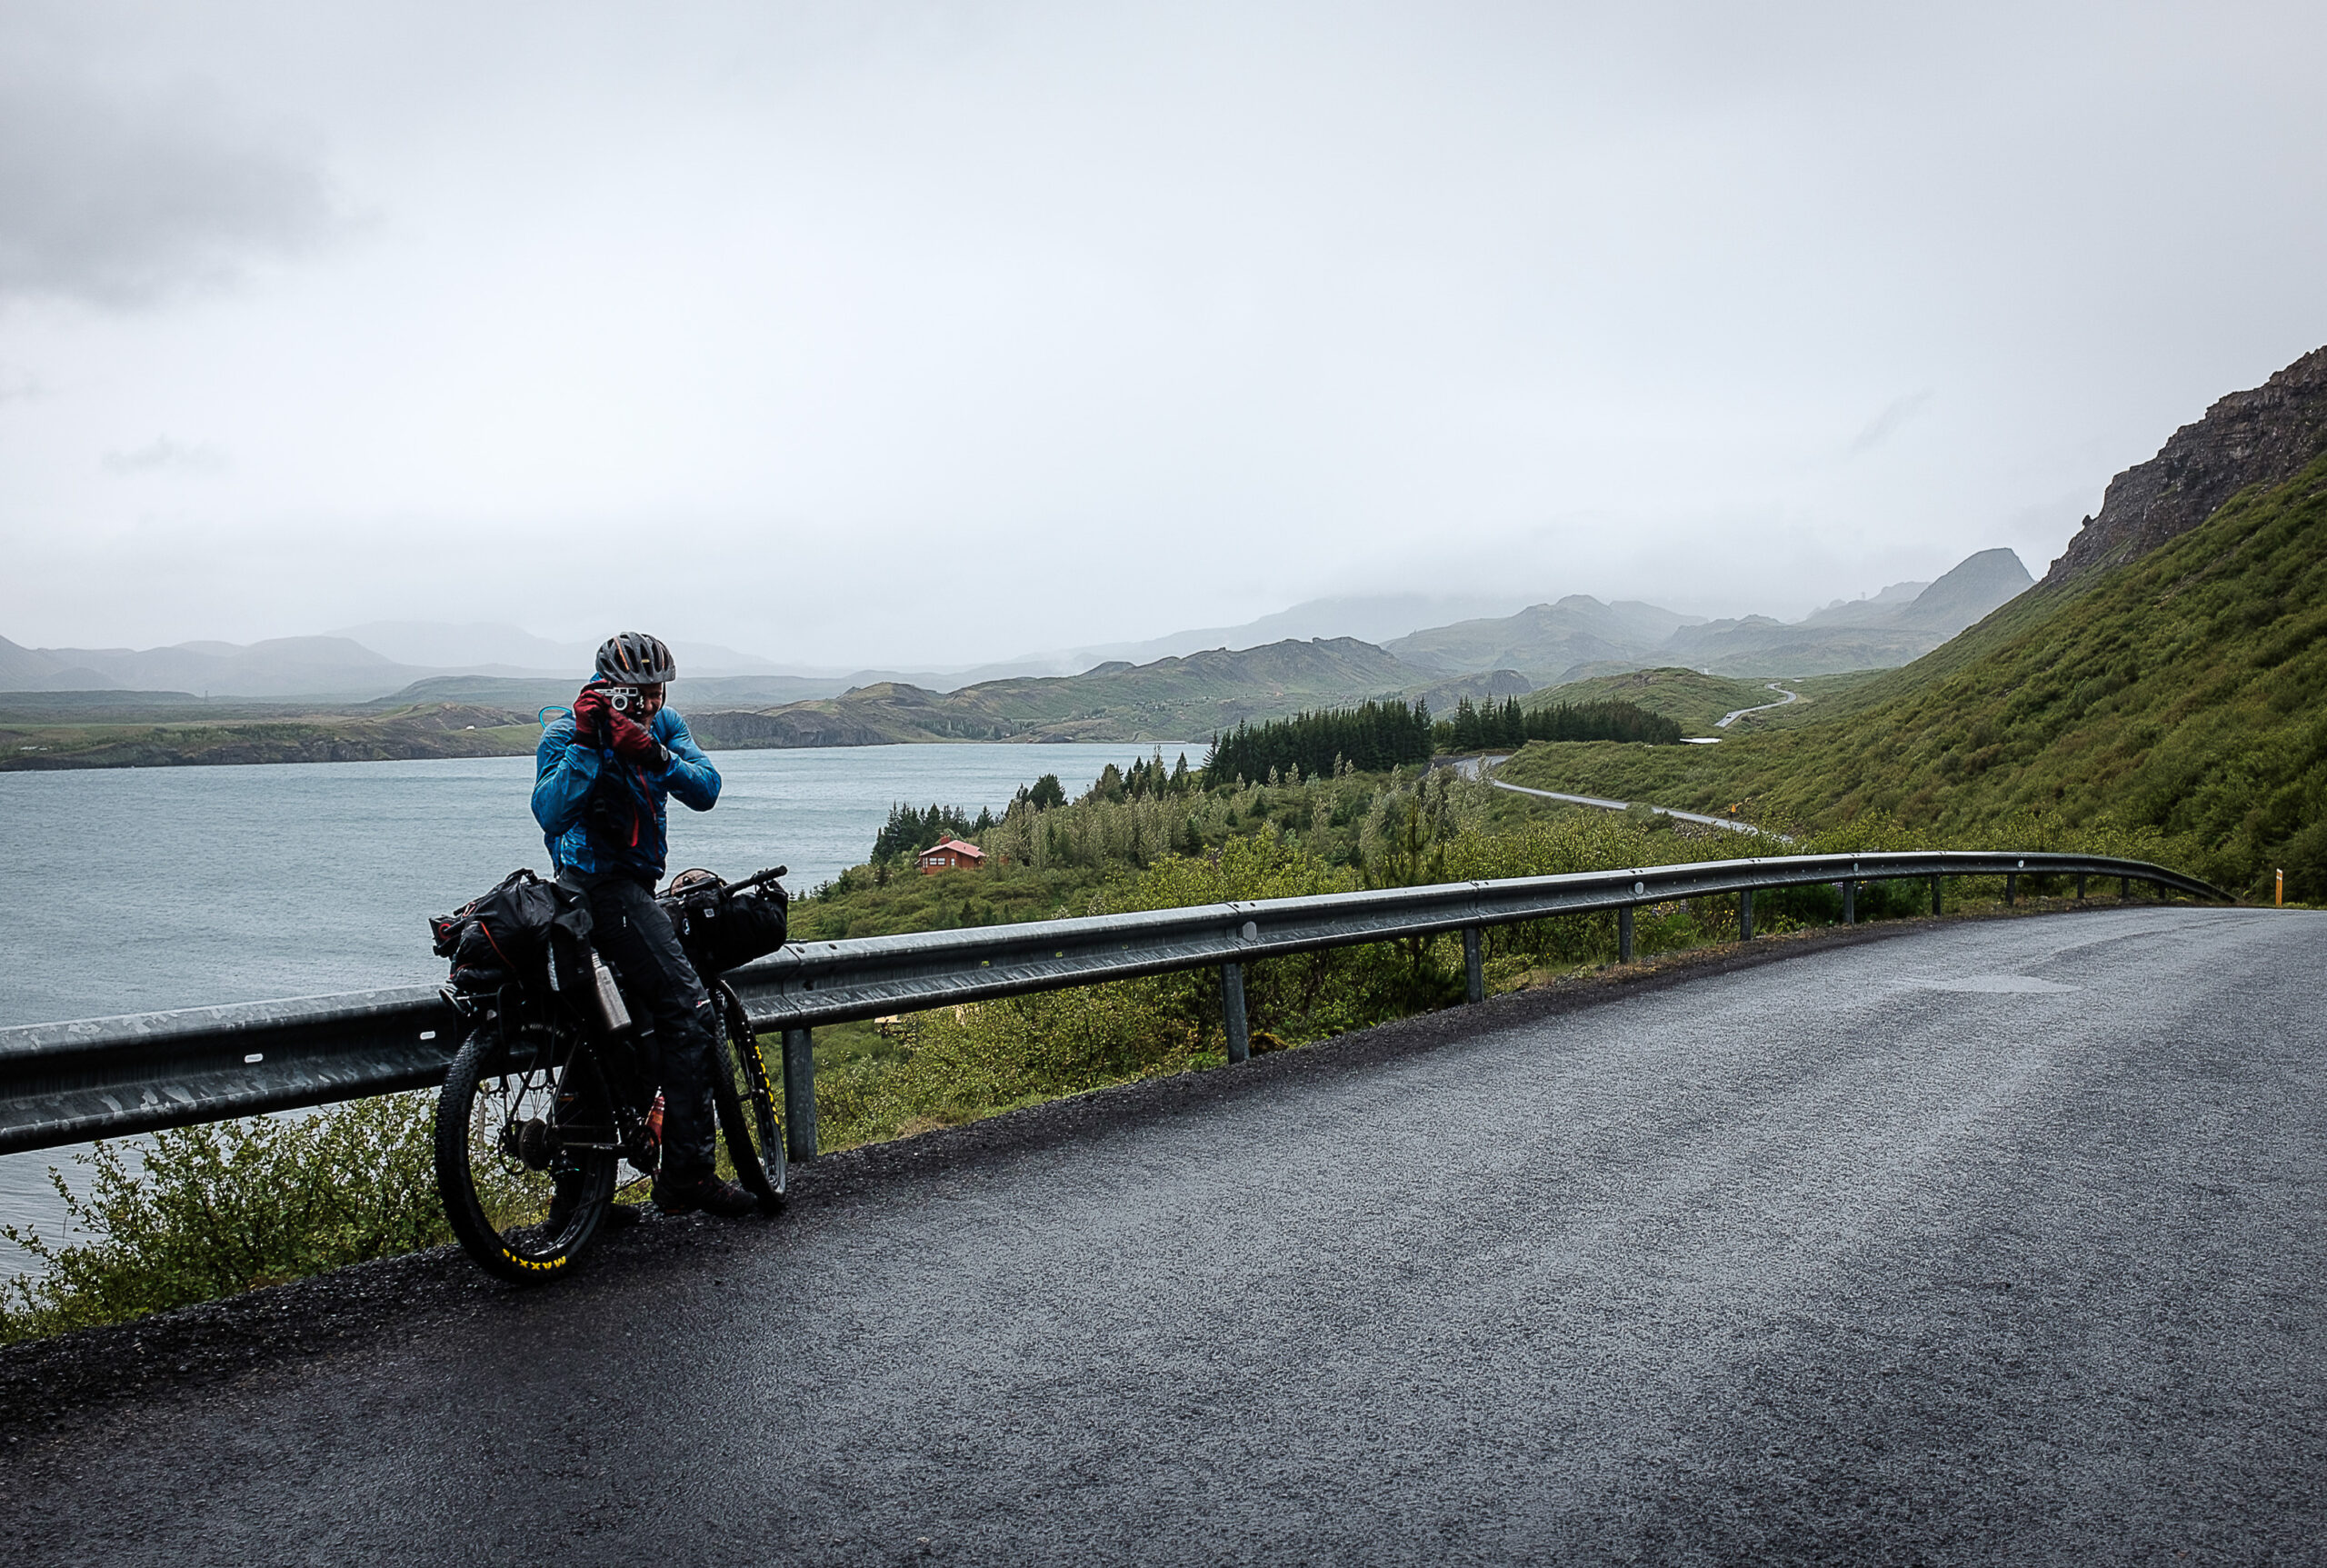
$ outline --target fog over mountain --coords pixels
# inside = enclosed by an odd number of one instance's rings
[[[1047,673],[1072,674],[1118,659],[1137,664],[1214,648],[1248,649],[1284,640],[1350,637],[1379,645],[1419,629],[1460,619],[1509,614],[1526,603],[1519,595],[1450,595],[1416,593],[1314,599],[1235,626],[1191,629],[1140,642],[1120,643],[1025,656],[1022,663]]]
[[[558,642],[502,623],[452,624],[412,621],[374,623],[339,629],[328,634],[357,642],[387,658],[407,665],[467,673],[520,673],[560,675],[585,674],[592,668],[598,642]],[[771,661],[719,645],[674,637],[665,639],[690,675],[720,676],[779,673]]]
[[[788,702],[834,696],[851,688],[889,684],[944,694],[998,681],[1075,674],[1112,665],[1141,667],[1201,652],[1317,642],[1362,644],[1391,659],[1402,673],[1383,691],[1443,688],[1450,678],[1494,674],[1499,679],[1467,694],[1498,694],[1660,662],[1737,673],[1801,674],[1898,664],[1929,650],[2028,586],[2032,579],[2009,548],[1981,551],[1931,584],[1896,584],[1870,598],[1821,611],[1796,627],[1764,615],[1711,622],[1633,600],[1607,604],[1584,594],[1377,639],[1356,636],[1351,625],[1373,631],[1481,604],[1481,600],[1416,594],[1310,602],[1239,627],[1195,629],[1144,644],[1077,650],[953,671],[848,670],[788,666],[717,645],[673,640],[686,703]],[[26,648],[0,637],[0,691],[141,690],[215,696],[369,702],[404,693],[415,699],[495,703],[522,707],[552,701],[592,669],[595,644],[561,643],[503,623],[385,622],[243,646],[211,640],[149,649]]]

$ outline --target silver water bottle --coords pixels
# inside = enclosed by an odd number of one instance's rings
[[[609,1034],[620,1034],[631,1029],[632,1020],[611,970],[601,957],[594,954],[592,957],[596,1003],[601,1022]]]

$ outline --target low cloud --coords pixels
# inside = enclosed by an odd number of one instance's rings
[[[226,454],[209,445],[185,446],[165,436],[132,451],[105,451],[99,462],[104,473],[115,477],[131,477],[167,474],[206,475],[223,472],[229,465]]]
[[[1853,457],[1872,451],[1885,442],[1901,427],[1923,410],[1933,397],[1933,390],[1926,389],[1896,399],[1885,406],[1851,442],[1848,451]]]
[[[26,69],[21,62],[0,67],[0,297],[61,296],[115,308],[146,305],[186,291],[233,285],[257,257],[296,255],[326,238],[340,225],[324,174],[313,158],[242,125],[216,95],[188,86],[135,95],[102,91],[66,74]]]

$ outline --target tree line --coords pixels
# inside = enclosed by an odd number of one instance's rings
[[[870,859],[876,863],[914,855],[947,838],[966,838],[990,829],[996,820],[990,810],[982,809],[974,820],[958,807],[931,804],[924,812],[900,803],[893,804],[887,821],[875,838]]]
[[[1262,781],[1273,770],[1288,774],[1296,766],[1306,775],[1333,774],[1343,766],[1361,772],[1382,772],[1404,764],[1427,763],[1433,748],[1433,724],[1425,703],[1387,699],[1370,701],[1355,708],[1304,712],[1288,719],[1242,724],[1225,736],[1215,736],[1203,769],[1208,784],[1217,784],[1239,778]]]
[[[1621,700],[1552,705],[1523,713],[1515,695],[1499,705],[1474,706],[1467,697],[1459,701],[1452,718],[1434,725],[1433,741],[1441,751],[1464,752],[1505,745],[1516,746],[1532,740],[1551,742],[1612,741],[1663,744],[1678,744],[1682,737],[1680,723]]]
[[[1332,774],[1344,768],[1369,773],[1428,762],[1434,753],[1468,751],[1540,741],[1613,741],[1672,745],[1682,739],[1679,723],[1622,700],[1558,704],[1523,712],[1515,695],[1499,704],[1460,699],[1451,718],[1433,722],[1424,703],[1386,698],[1353,708],[1304,712],[1292,718],[1239,726],[1225,736],[1216,736],[1202,770],[1207,784],[1266,778],[1272,769],[1287,775],[1297,766],[1304,775]]]

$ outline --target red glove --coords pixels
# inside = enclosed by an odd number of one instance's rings
[[[605,730],[605,722],[611,715],[611,709],[602,688],[592,686],[582,689],[572,706],[576,737],[589,744],[602,744]]]
[[[664,750],[645,727],[624,714],[615,714],[608,710],[604,718],[611,747],[618,756],[641,766],[655,766],[661,764]]]

